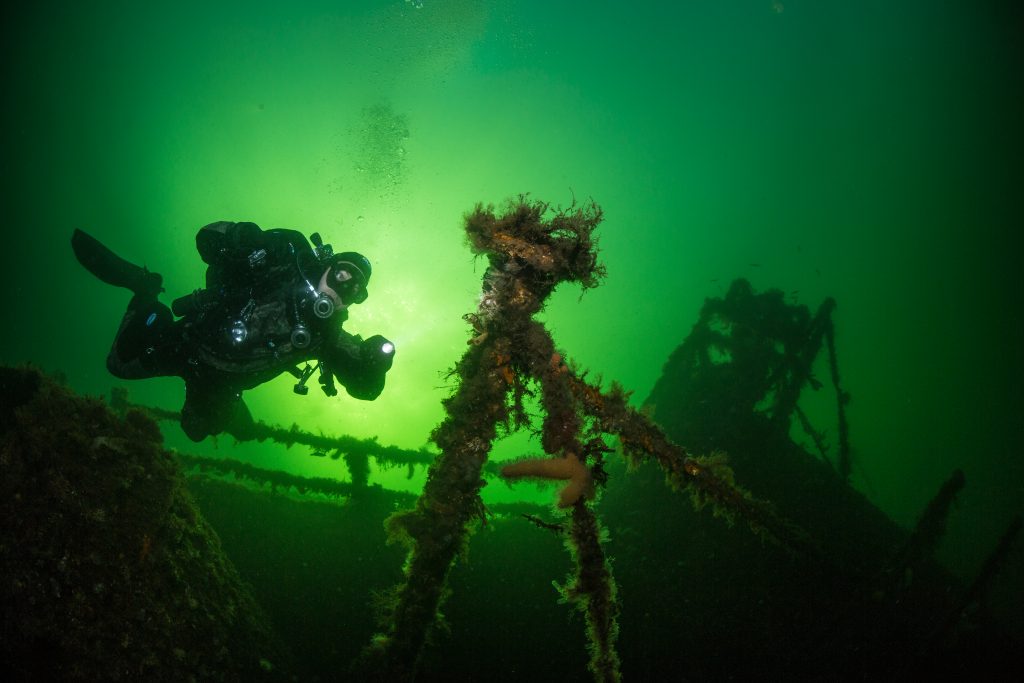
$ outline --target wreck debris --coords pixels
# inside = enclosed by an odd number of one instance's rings
[[[567,543],[576,562],[576,572],[571,581],[560,590],[570,604],[575,604],[586,616],[590,656],[589,667],[597,681],[610,683],[620,680],[619,659],[614,647],[618,632],[617,618],[619,609],[616,598],[616,586],[601,543],[601,529],[594,510],[581,499],[573,507],[570,537]]]
[[[428,466],[436,456],[424,448],[416,451],[380,444],[375,438],[361,439],[345,435],[333,437],[304,431],[296,423],[288,428],[255,421],[251,429],[247,429],[245,435],[231,434],[238,442],[253,441],[261,442],[269,440],[284,445],[287,449],[297,444],[309,447],[316,456],[328,455],[333,459],[344,458],[354,484],[365,483],[368,470],[368,458],[372,458],[382,467],[403,467]],[[180,412],[128,402],[127,390],[122,387],[114,387],[111,392],[110,405],[116,412],[123,413],[132,409],[141,411],[155,419],[180,422]]]
[[[396,506],[413,504],[416,500],[414,494],[382,488],[379,484],[369,486],[355,482],[339,481],[333,478],[299,476],[277,470],[261,468],[248,463],[228,458],[211,458],[174,451],[174,456],[181,464],[185,474],[190,480],[201,479],[212,479],[232,482],[258,491],[287,495],[298,498],[311,497],[341,505],[370,491],[379,496],[384,496]],[[545,511],[548,507],[526,502],[492,503],[487,508],[487,517],[524,517],[539,525],[546,524],[535,514]],[[562,532],[563,528],[559,525],[547,525],[553,531]]]
[[[760,415],[774,423],[778,433],[789,434],[792,415],[796,414],[804,431],[812,438],[821,453],[827,450],[822,432],[815,429],[799,407],[798,400],[805,385],[817,391],[824,385],[814,376],[813,367],[824,340],[828,349],[831,378],[837,399],[839,445],[833,466],[843,480],[848,481],[851,466],[845,408],[850,395],[841,388],[835,349],[832,315],[837,304],[833,298],[826,298],[812,317],[807,305],[788,304],[782,291],[775,289],[756,294],[747,280],[740,278],[733,281],[725,297],[706,300],[698,321],[684,343],[673,352],[665,369],[673,369],[682,387],[682,405],[703,405],[701,424],[693,426],[708,434],[721,433],[728,429],[731,416]],[[650,400],[657,405],[660,391],[657,386]],[[718,415],[717,421],[707,422],[707,414]],[[730,391],[722,392],[722,386],[730,387]]]
[[[966,481],[962,470],[956,469],[948,478],[938,492],[929,502],[904,546],[891,563],[892,573],[902,573],[906,568],[911,568],[924,558],[930,558],[933,554],[946,530],[946,522],[953,504],[957,496],[964,488]]]
[[[836,467],[843,481],[849,482],[852,467],[850,458],[849,437],[849,429],[845,411],[845,407],[850,399],[849,393],[841,389],[835,345],[833,321],[829,318],[826,322],[825,335],[829,356],[830,373],[837,402],[837,426],[839,441]]]
[[[647,417],[627,406],[627,394],[616,385],[606,394],[566,364],[544,325],[532,319],[558,284],[576,281],[584,290],[596,286],[604,274],[592,233],[603,217],[600,208],[594,203],[551,212],[550,205],[521,196],[509,202],[502,216],[481,204],[466,216],[465,227],[471,251],[488,259],[477,311],[464,317],[473,329],[465,354],[451,373],[459,379],[457,390],[443,402],[447,416],[431,435],[441,453],[429,469],[427,481],[415,509],[393,515],[386,524],[392,538],[405,543],[409,549],[404,581],[395,591],[387,609],[385,632],[375,636],[367,653],[367,667],[384,680],[412,680],[429,630],[436,624],[450,569],[467,542],[472,521],[480,517],[482,478],[491,444],[502,434],[530,425],[522,398],[538,388],[543,417],[540,434],[546,458],[517,462],[503,469],[507,477],[529,476],[570,481],[560,494],[559,507],[571,509],[572,524],[568,540],[578,568],[564,594],[586,613],[591,652],[591,670],[598,681],[618,680],[618,659],[614,649],[617,611],[614,582],[600,543],[597,520],[591,508],[594,484],[606,480],[602,458],[609,450],[601,435],[617,435],[625,455],[632,458],[654,457],[665,470],[671,486],[693,490],[695,501],[747,521],[755,531],[803,547],[802,533],[779,520],[772,509],[735,485],[722,455],[694,459],[668,439]]]
[[[975,578],[960,597],[955,606],[949,613],[948,617],[942,621],[931,637],[929,644],[934,649],[941,649],[946,639],[950,638],[958,623],[972,605],[982,604],[993,581],[1006,561],[1024,524],[1024,520],[1019,516],[1015,516],[1010,522]]]
[[[118,417],[98,399],[78,396],[32,369],[3,367],[0,373],[0,599],[3,609],[2,667],[9,680],[261,680],[289,680],[290,657],[235,567],[222,550],[220,539],[198,510],[174,457],[164,448],[157,424],[136,409]]]
[[[705,456],[690,456],[683,447],[676,445],[647,416],[627,405],[628,394],[615,383],[606,395],[580,378],[572,377],[571,385],[584,410],[595,417],[602,430],[618,437],[624,455],[635,464],[649,458],[654,459],[666,474],[666,481],[673,490],[689,489],[694,504],[698,509],[710,504],[715,514],[731,521],[742,519],[755,534],[770,539],[791,550],[813,556],[821,555],[812,540],[796,525],[780,517],[771,505],[755,498],[736,484],[724,453],[715,452]]]
[[[428,629],[435,623],[450,566],[467,541],[470,521],[479,516],[483,468],[492,444],[500,430],[529,423],[518,399],[509,407],[508,395],[524,396],[523,376],[536,378],[541,384],[543,406],[547,414],[543,427],[542,446],[550,456],[565,456],[568,451],[583,453],[578,438],[581,422],[565,385],[551,382],[553,344],[544,327],[531,319],[560,281],[579,281],[585,288],[595,286],[602,273],[590,235],[602,217],[596,205],[559,212],[549,221],[542,220],[549,206],[520,197],[500,219],[490,207],[479,206],[467,216],[465,225],[472,251],[490,259],[477,312],[467,316],[475,335],[453,372],[460,379],[457,391],[443,402],[447,416],[431,436],[442,452],[429,471],[427,482],[415,509],[392,517],[388,524],[392,536],[403,539],[410,547],[405,583],[399,587],[387,632],[374,639],[375,672],[388,680],[412,679]]]

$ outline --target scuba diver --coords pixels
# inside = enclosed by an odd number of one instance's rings
[[[366,301],[371,263],[357,252],[336,253],[314,232],[309,241],[298,231],[283,229],[263,230],[253,223],[220,221],[201,227],[196,237],[197,250],[207,266],[205,287],[175,300],[169,308],[157,299],[163,290],[161,275],[122,259],[90,235],[76,228],[71,241],[78,262],[103,282],[128,289],[133,293],[107,358],[107,369],[122,380],[177,375],[185,380],[186,393],[181,415],[181,428],[194,442],[225,431],[239,439],[252,438],[254,423],[241,394],[287,371],[296,377],[295,392],[305,396],[309,377],[318,369],[321,388],[328,397],[338,394],[335,379],[356,399],[373,400],[382,392],[395,352],[394,344],[379,334],[365,339],[342,330],[350,306]]]

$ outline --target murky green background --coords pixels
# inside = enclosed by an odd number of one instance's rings
[[[440,417],[446,370],[462,355],[483,269],[464,246],[460,217],[478,201],[497,203],[521,192],[562,205],[594,198],[607,212],[600,234],[609,277],[595,292],[559,291],[544,315],[560,347],[581,365],[627,386],[642,403],[669,354],[687,335],[706,296],[721,295],[737,275],[814,307],[834,295],[840,368],[848,392],[855,485],[900,523],[909,526],[954,467],[964,468],[968,483],[941,553],[960,573],[973,573],[1013,514],[1024,512],[1024,469],[1021,464],[1022,286],[1019,239],[1021,186],[1020,11],[1012,1],[709,0],[670,2],[424,0],[421,9],[401,0],[200,2],[54,2],[4,20],[3,197],[5,243],[0,252],[6,302],[0,360],[61,371],[79,391],[105,394],[116,382],[103,367],[106,352],[128,296],[93,279],[74,262],[68,242],[73,227],[85,228],[123,255],[163,274],[170,299],[200,286],[203,270],[192,241],[199,226],[222,218],[320,232],[338,248],[361,250],[375,263],[371,299],[352,313],[350,330],[394,338],[399,351],[384,394],[374,403],[293,394],[288,376],[246,395],[256,418],[419,449]],[[194,446],[171,424],[167,442],[190,452],[215,452],[303,474],[345,476],[342,463],[268,446],[235,447],[229,438]],[[133,383],[132,400],[177,410],[184,396],[180,380]],[[494,483],[484,496],[550,500],[554,493]],[[834,397],[824,392],[805,407],[833,435]],[[390,472],[372,479],[415,490],[423,479]],[[522,437],[499,447],[499,458],[540,449]]]

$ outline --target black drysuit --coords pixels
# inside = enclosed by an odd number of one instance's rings
[[[322,320],[310,311],[320,277],[326,267],[301,233],[291,230],[262,230],[253,223],[218,222],[203,227],[196,236],[197,248],[207,267],[206,288],[174,302],[179,319],[153,296],[135,295],[129,304],[107,358],[107,367],[117,378],[136,379],[160,376],[181,376],[187,384],[180,426],[195,441],[224,431],[242,439],[251,434],[253,422],[241,393],[286,372],[298,373],[297,365],[311,360],[321,362],[320,382],[326,394],[335,395],[335,378],[355,399],[374,400],[382,391],[393,357],[393,347],[380,335],[364,340],[341,329],[348,312],[341,310]]]

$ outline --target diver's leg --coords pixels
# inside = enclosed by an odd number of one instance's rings
[[[215,420],[216,407],[219,397],[205,381],[186,379],[186,392],[185,401],[181,411],[181,418],[180,423],[183,430],[192,441],[198,442],[217,432],[212,424]]]
[[[117,255],[93,237],[81,230],[75,229],[71,240],[74,253],[80,264],[96,277],[107,284],[127,288],[137,295],[142,295],[154,298],[162,291],[162,278],[159,274],[150,272],[146,268],[130,263]]]
[[[115,376],[124,379],[136,379],[175,374],[180,364],[174,357],[176,346],[171,342],[173,317],[168,307],[156,300],[162,290],[162,277],[120,257],[93,237],[77,228],[72,235],[71,244],[76,257],[82,266],[103,282],[131,290],[134,294],[122,319],[107,359],[108,370]]]
[[[238,440],[243,441],[255,439],[255,423],[247,406],[239,393],[233,405],[229,421],[225,426],[224,431]]]
[[[178,345],[174,343],[176,332],[173,323],[173,317],[168,307],[151,297],[136,295],[131,300],[120,324],[107,357],[107,369],[115,376],[122,379],[139,379],[180,374],[180,360],[177,356]]]
[[[254,423],[248,409],[241,397],[241,393],[214,379],[198,379],[186,380],[186,398],[181,413],[181,425],[183,430],[191,440],[198,442],[209,436],[226,433],[240,440],[252,439]]]

